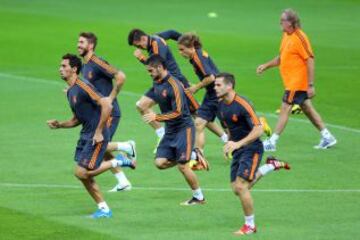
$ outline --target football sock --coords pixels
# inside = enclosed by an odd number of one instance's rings
[[[111,210],[110,209],[106,202],[104,201],[99,203],[98,204],[98,208],[102,210],[107,213]]]
[[[264,176],[275,169],[275,167],[271,164],[266,164],[262,165],[261,167],[259,167],[258,171],[260,172],[262,176]]]
[[[133,152],[131,145],[130,146],[129,142],[117,142],[117,150],[119,151],[123,151],[129,154],[132,154],[132,150]]]
[[[256,227],[255,226],[254,219],[255,218],[254,215],[249,215],[251,216],[245,216],[245,224],[251,227],[252,228]]]
[[[122,171],[118,173],[115,173],[114,175],[117,179],[119,184],[123,186],[130,185],[130,183],[127,178],[123,171]]]
[[[228,142],[228,135],[226,133],[222,133],[224,134],[220,137],[223,142],[226,143]]]
[[[191,155],[191,160],[197,160],[197,156],[194,150],[193,152],[192,150]]]
[[[156,134],[159,138],[163,138],[164,134],[165,134],[165,130],[164,127],[161,127],[155,130]]]
[[[271,139],[269,139],[271,143],[275,145],[279,138],[279,135],[275,133],[273,133],[270,138]]]
[[[323,138],[327,138],[331,137],[331,133],[329,132],[327,128],[324,128],[324,129],[320,131],[321,135]]]
[[[192,190],[193,194],[193,198],[194,197],[199,200],[203,200],[204,198],[201,188],[197,188],[199,189]]]

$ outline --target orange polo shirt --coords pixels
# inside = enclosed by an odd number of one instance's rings
[[[311,57],[314,57],[310,42],[308,38],[302,30],[298,29],[291,34],[284,33],[282,39],[280,47],[280,71],[284,86],[286,90],[293,91],[306,91],[308,88],[308,80],[307,67],[306,60]]]

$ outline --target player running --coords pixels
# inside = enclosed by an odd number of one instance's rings
[[[197,112],[197,116],[195,120],[196,132],[196,147],[203,151],[205,143],[205,126],[215,121],[218,110],[219,102],[214,87],[215,76],[219,73],[219,70],[207,52],[202,49],[202,44],[198,36],[193,33],[185,33],[178,38],[178,49],[180,53],[184,58],[189,59],[189,61],[194,68],[196,74],[199,78],[200,82],[188,88],[188,89],[193,95],[201,89],[205,89],[206,92],[201,105]],[[271,130],[267,124],[265,118],[262,118],[262,120],[268,135]],[[223,131],[221,138],[225,144],[227,141],[227,136]]]
[[[237,231],[233,233],[236,235],[248,235],[256,232],[256,228],[254,218],[254,210],[253,201],[250,190],[259,179],[263,176],[274,170],[285,169],[291,169],[287,163],[280,161],[273,157],[268,157],[266,163],[260,167],[258,167],[262,158],[263,152],[263,146],[260,138],[263,133],[263,128],[253,108],[246,99],[236,94],[234,89],[235,85],[235,77],[231,74],[225,73],[221,73],[216,76],[215,83],[215,89],[217,97],[221,99],[219,106],[219,116],[222,122],[228,129],[230,138],[224,147],[224,154],[227,156],[232,155],[233,159],[231,165],[230,177],[233,190],[236,195],[239,196],[245,216],[245,224]]]
[[[153,112],[148,113],[143,116],[144,122],[149,123],[154,121],[165,122],[165,133],[157,149],[155,163],[158,169],[165,169],[176,166],[183,175],[193,192],[193,198],[180,204],[185,205],[205,204],[205,200],[196,175],[187,164],[191,157],[191,153],[194,146],[194,137],[195,131],[193,121],[187,104],[186,97],[182,84],[167,72],[166,65],[161,57],[153,54],[146,62],[148,71],[153,79],[154,85],[154,101],[159,104],[161,114],[156,114]]]
[[[112,102],[107,98],[102,97],[92,85],[88,81],[79,79],[78,76],[82,65],[81,61],[77,56],[70,54],[65,54],[62,59],[59,71],[62,79],[65,80],[69,87],[67,91],[67,98],[74,116],[70,120],[61,122],[57,120],[49,120],[47,123],[51,129],[68,128],[72,128],[82,124],[80,136],[75,153],[75,158],[77,165],[75,168],[75,175],[83,184],[90,195],[98,205],[98,210],[91,216],[94,218],[108,218],[112,216],[112,212],[104,199],[99,187],[95,181],[94,177],[109,169],[115,168],[121,166],[135,168],[135,162],[124,157],[118,160],[102,161],[104,157],[110,138],[110,133],[106,123],[110,116],[112,109]]]
[[[185,89],[185,93],[187,98],[188,104],[192,113],[194,113],[199,107],[199,105],[191,93],[187,90],[190,86],[189,82],[181,72],[179,67],[175,60],[169,47],[164,39],[171,39],[176,40],[179,36],[177,32],[172,30],[167,31],[156,34],[151,36],[139,29],[134,29],[129,33],[128,40],[128,44],[137,47],[134,53],[136,57],[141,63],[145,64],[147,58],[143,53],[142,55],[141,49],[147,51],[149,56],[156,55],[161,56],[164,60],[167,68],[171,75],[180,81],[183,85]],[[155,105],[154,97],[153,88],[151,88],[137,103],[137,109],[142,115],[149,112],[152,112],[151,107]],[[157,122],[155,121],[149,124],[155,129],[160,140],[164,133],[164,128]],[[224,137],[224,132],[216,123],[212,123],[208,126],[211,131],[216,133],[220,137]],[[203,154],[198,151],[196,151],[196,154]],[[195,153],[193,155],[195,158]]]
[[[113,110],[110,118],[108,122],[110,133],[110,141],[112,141],[120,121],[121,115],[120,107],[117,100],[117,97],[125,81],[125,74],[107,63],[108,62],[96,56],[94,51],[97,45],[97,38],[95,34],[90,32],[81,32],[79,36],[77,47],[79,55],[83,58],[82,75],[91,83],[95,86],[95,87],[103,96],[108,97],[113,104]],[[108,150],[105,154],[105,160],[115,159],[111,152],[116,150],[128,153],[132,153],[132,158],[136,159],[136,155],[135,142],[131,140],[126,142],[112,142],[108,144]],[[114,192],[125,190],[131,190],[131,184],[120,167],[110,169],[119,183],[109,191]]]

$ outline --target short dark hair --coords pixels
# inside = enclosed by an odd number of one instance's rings
[[[128,37],[128,43],[131,47],[133,45],[134,41],[138,41],[140,40],[142,36],[147,36],[147,34],[143,31],[139,29],[132,29],[129,34]]]
[[[79,37],[83,37],[87,39],[88,42],[93,44],[94,46],[94,50],[95,50],[97,43],[97,38],[95,34],[91,32],[81,32],[79,35]]]
[[[153,67],[162,66],[165,70],[166,68],[165,62],[164,60],[161,56],[157,55],[152,55],[146,60],[145,64],[150,66]]]
[[[223,72],[218,74],[217,73],[216,78],[223,78],[224,83],[228,85],[229,84],[231,84],[233,89],[235,88],[235,79],[234,75],[230,73]]]
[[[80,58],[73,54],[68,53],[66,54],[61,58],[64,60],[69,60],[69,64],[72,68],[76,67],[77,69],[76,73],[79,74],[81,70],[82,66],[82,63]]]

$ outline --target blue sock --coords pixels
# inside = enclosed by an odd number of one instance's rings
[[[119,154],[115,157],[116,159],[119,163],[119,166],[124,167],[128,167],[132,165],[132,161],[127,158],[127,157],[122,154]]]

